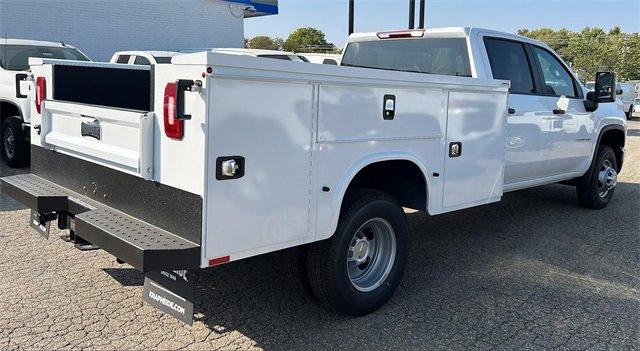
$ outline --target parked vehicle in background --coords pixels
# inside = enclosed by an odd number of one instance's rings
[[[180,53],[192,53],[208,51],[233,55],[248,56],[254,57],[267,58],[300,62],[309,62],[304,56],[291,52],[271,50],[253,49],[231,48],[213,48],[209,49],[203,48],[195,48],[189,49],[180,50]]]
[[[341,56],[342,55],[334,54],[309,53],[298,53],[298,55],[305,57],[309,62],[318,64],[339,65]]]
[[[180,54],[178,52],[168,51],[117,51],[112,57],[109,62],[112,63],[122,64],[145,65],[166,64],[170,64],[172,57]]]
[[[629,120],[632,116],[634,111],[634,106],[636,98],[636,94],[635,85],[627,83],[618,83],[616,87],[616,93],[622,102],[623,106],[623,110]]]
[[[32,84],[26,80],[30,69],[28,61],[30,57],[84,61],[89,61],[89,58],[76,48],[64,43],[60,43],[15,39],[0,39],[0,153],[10,167],[27,166],[29,158],[29,147],[30,107],[28,93]],[[40,110],[40,105],[35,107]]]
[[[285,249],[289,271],[306,291],[328,307],[357,317],[378,310],[392,297],[404,274],[409,244],[405,207],[436,215],[500,201],[506,192],[559,182],[575,186],[580,205],[600,210],[610,203],[623,165],[627,123],[615,97],[615,74],[598,72],[594,92],[588,92],[554,51],[540,42],[511,34],[475,28],[434,29],[356,34],[349,38],[341,66],[293,63],[288,60],[267,60],[212,51],[176,56],[169,65],[143,66],[68,62],[32,58],[32,73],[41,86],[65,86],[65,91],[39,89],[34,101],[43,108],[31,112],[33,123],[43,127],[31,133],[33,163],[30,174],[1,178],[3,191],[32,209],[31,224],[41,235],[48,236],[47,223],[57,220],[58,228],[69,229],[73,240],[87,241],[145,273],[143,300],[186,322],[193,322],[194,271]]]

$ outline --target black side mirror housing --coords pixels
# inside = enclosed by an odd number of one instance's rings
[[[596,75],[594,94],[593,98],[596,103],[608,103],[616,101],[616,84],[615,73],[611,72],[598,72]]]
[[[617,93],[616,84],[615,73],[611,72],[597,72],[596,77],[594,91],[587,92],[587,98],[584,102],[586,111],[593,112],[598,108],[598,103],[608,103],[615,102]]]

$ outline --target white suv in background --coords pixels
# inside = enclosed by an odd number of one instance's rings
[[[29,157],[29,128],[30,124],[29,101],[27,93],[32,83],[26,82],[30,70],[28,61],[30,57],[84,61],[90,61],[88,57],[76,48],[61,42],[58,43],[17,39],[1,39],[0,44],[0,153],[10,167],[27,166]]]
[[[616,93],[621,100],[623,104],[623,109],[628,119],[630,119],[633,114],[634,110],[634,106],[636,98],[636,93],[634,84],[624,83],[618,83],[616,87]]]

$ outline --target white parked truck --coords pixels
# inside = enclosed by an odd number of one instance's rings
[[[141,51],[121,51],[115,52],[109,61],[111,63],[125,64],[142,65],[170,64],[173,57],[180,54],[178,52],[170,51]]]
[[[407,259],[408,229],[403,206],[435,215],[499,201],[505,192],[558,182],[574,184],[581,205],[598,210],[611,201],[623,160],[626,120],[615,99],[615,76],[604,71],[597,76],[596,92],[588,93],[561,59],[546,45],[519,36],[481,29],[449,28],[351,35],[339,67],[206,52],[175,56],[170,65],[137,66],[31,59],[32,72],[38,88],[32,111],[32,173],[2,178],[2,191],[32,208],[31,225],[47,237],[50,222],[71,231],[71,239],[97,246],[146,274],[142,299],[188,323],[192,321],[195,272],[202,269],[286,248],[294,275],[319,301],[346,314],[358,316],[377,310],[391,298],[403,275]]]
[[[9,166],[14,167],[24,166],[28,164],[29,154],[29,133],[30,118],[28,94],[31,83],[25,80],[29,74],[29,66],[28,61],[29,57],[36,57],[56,59],[81,60],[85,61],[89,60],[84,54],[74,47],[63,43],[58,43],[17,39],[0,39],[0,152]]]

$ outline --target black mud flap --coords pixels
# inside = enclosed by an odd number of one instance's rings
[[[194,313],[194,303],[196,274],[189,270],[184,270],[168,271],[163,270],[145,273],[145,278],[143,290],[143,301],[189,325],[193,325]]]

